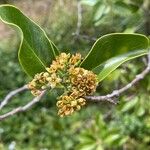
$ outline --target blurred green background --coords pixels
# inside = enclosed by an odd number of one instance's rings
[[[73,114],[72,116],[61,118],[57,115],[56,98],[59,93],[55,91],[46,95],[43,100],[27,111],[23,113],[17,114],[0,122],[0,150],[150,150],[150,76],[147,76],[144,80],[118,98],[120,104],[114,105],[105,102],[97,103],[89,103],[80,111]],[[81,52],[84,57],[93,44],[95,39],[105,34],[114,32],[135,33],[141,33],[146,35],[150,35],[150,0],[83,0],[79,1],[75,0],[1,0],[0,4],[12,4],[18,7],[33,20],[42,26],[52,41],[58,46],[60,50],[67,52]],[[25,84],[30,80],[21,69],[17,57],[17,52],[19,44],[19,38],[15,32],[7,26],[0,22],[0,100],[2,100],[8,92]],[[146,56],[124,64],[103,81],[99,84],[97,95],[101,95],[109,93],[114,89],[122,87],[131,81],[136,75],[142,71],[145,66]],[[2,114],[18,106],[23,105],[30,101],[34,97],[28,92],[24,92],[14,97],[12,101],[0,112]],[[80,33],[76,34],[78,18],[78,8],[81,7],[81,14],[82,18],[81,23]]]

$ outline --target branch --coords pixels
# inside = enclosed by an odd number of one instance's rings
[[[10,92],[11,93],[8,93],[4,99],[4,101],[3,99],[0,103],[0,110],[10,101],[12,97],[19,93],[24,91],[28,89],[27,85],[23,85],[25,86],[19,88],[15,90]]]
[[[87,35],[82,34],[81,36],[80,32],[82,24],[82,9],[81,2],[78,0],[77,1],[77,24],[76,31],[73,33],[71,34],[77,38],[81,38],[89,41],[96,41],[96,38],[95,37],[91,37]]]
[[[77,0],[77,7],[78,17],[77,26],[76,30],[75,35],[79,35],[80,34],[80,30],[82,23],[82,9],[81,4],[79,0]]]
[[[138,82],[143,79],[146,75],[150,73],[150,52],[148,55],[148,61],[147,66],[144,71],[143,71],[139,74],[128,84],[124,87],[118,90],[114,90],[111,94],[109,94],[102,96],[86,96],[85,98],[90,101],[96,101],[94,102],[104,101],[108,101],[108,102],[116,104],[117,103],[113,100],[111,99],[117,97],[121,94],[126,91],[130,88],[132,87]]]
[[[31,101],[25,105],[21,107],[16,108],[9,112],[5,114],[1,115],[0,116],[0,121],[5,119],[10,116],[12,116],[17,113],[26,111],[28,109],[32,107],[35,103],[39,102],[44,95],[46,91],[43,91],[40,96],[36,97]]]

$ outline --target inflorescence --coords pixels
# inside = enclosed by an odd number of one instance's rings
[[[59,98],[58,96],[58,100],[56,104],[58,108],[58,115],[62,117],[68,115],[72,114],[74,111],[79,110],[86,104],[86,100],[84,98],[85,96],[93,94],[95,92],[97,84],[97,78],[95,74],[93,72],[80,67],[79,66],[79,65],[81,61],[81,56],[78,52],[74,55],[67,54],[65,53],[61,53],[60,55],[56,57],[56,60],[53,60],[52,64],[48,68],[47,67],[45,72],[42,72],[35,75],[34,79],[30,82],[29,81],[28,87],[33,95],[36,96],[40,95],[42,91],[47,89],[62,88],[64,92]]]

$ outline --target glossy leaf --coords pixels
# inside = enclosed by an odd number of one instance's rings
[[[88,54],[81,64],[82,67],[89,70],[93,69],[98,66],[102,63],[109,59],[118,55],[124,54],[127,52],[133,51],[136,50],[147,49],[148,47],[148,41],[147,37],[144,36],[139,34],[125,34],[117,33],[113,33],[111,34],[105,35],[100,38],[96,41]]]
[[[9,5],[1,5],[0,8],[0,19],[5,23],[15,27],[18,29],[19,29],[21,38],[20,48],[18,53],[19,61],[21,65],[27,74],[33,77],[35,74],[41,72],[45,70],[45,67],[49,65],[55,57],[59,53],[56,47],[53,43],[54,42],[50,41],[45,33],[41,28],[41,27],[36,24],[26,16],[17,8],[13,6]]]
[[[148,53],[147,50],[140,50],[138,51],[130,52],[126,54],[118,56],[119,57],[115,57],[111,59],[110,59],[104,63],[103,63],[99,66],[94,69],[93,68],[93,72],[94,72],[98,75],[98,79],[99,83],[101,81],[108,76],[108,75],[122,64],[127,61],[132,60],[130,59],[134,59],[141,56],[146,55]]]
[[[83,61],[81,64],[81,67],[86,68],[84,69],[92,70],[98,74],[99,80],[100,81],[102,80],[123,63],[129,60],[139,57],[148,53],[148,46],[149,42],[147,38],[147,37],[144,36],[139,34],[128,34],[112,33],[114,34],[109,34],[102,37],[97,40],[93,46],[91,50],[87,56]]]

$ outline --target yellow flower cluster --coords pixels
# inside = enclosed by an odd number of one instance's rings
[[[36,96],[40,94],[42,90],[48,89],[48,88],[52,89],[53,88],[60,87],[64,89],[64,93],[58,98],[57,104],[56,104],[59,110],[58,111],[58,115],[62,117],[68,115],[72,114],[75,111],[80,110],[82,106],[86,104],[86,100],[82,97],[93,94],[95,92],[97,84],[97,79],[95,74],[91,71],[85,70],[84,68],[80,68],[79,65],[81,61],[81,55],[78,53],[74,55],[67,54],[65,53],[61,53],[60,55],[56,57],[56,61],[55,59],[50,66],[46,68],[46,72],[43,72],[39,74],[36,74],[34,78],[28,85],[29,89],[31,89],[31,93]]]
[[[72,96],[71,96],[65,95],[67,96],[61,96],[60,95],[59,100],[56,105],[57,105],[58,109],[59,107],[58,115],[61,117],[72,114],[74,111],[82,109],[81,108],[81,106],[85,105],[85,100],[84,98],[80,98],[76,99]]]
[[[41,72],[43,73],[36,74],[34,78],[30,83],[29,81],[28,87],[31,91],[31,93],[35,96],[36,96],[40,95],[43,90],[50,88],[54,88],[60,84],[61,80],[62,79],[57,76],[56,75],[55,73],[51,74],[50,74],[47,72]]]
[[[65,95],[60,97],[58,102],[57,103],[57,107],[59,108],[58,115],[63,116],[72,114],[74,111],[79,110],[82,108],[80,107],[86,104],[86,100],[83,97],[87,95],[90,95],[95,92],[97,84],[96,75],[91,71],[89,71],[79,67],[75,67],[71,66],[72,67],[68,69],[69,77],[69,79],[71,87],[72,88],[68,89],[68,95]]]
[[[30,82],[29,81],[28,87],[31,91],[31,93],[35,96],[37,96],[41,94],[42,90],[43,88],[43,91],[46,87],[45,86],[47,82],[47,80],[46,79],[48,75],[49,77],[49,74],[45,72],[41,72],[41,73],[35,75],[34,79]]]
[[[72,86],[73,91],[75,90],[79,92],[80,95],[78,96],[83,96],[90,95],[95,92],[96,88],[96,75],[91,71],[86,70],[82,68],[78,68],[80,67],[76,68],[70,68],[69,72],[70,76],[70,78]]]

